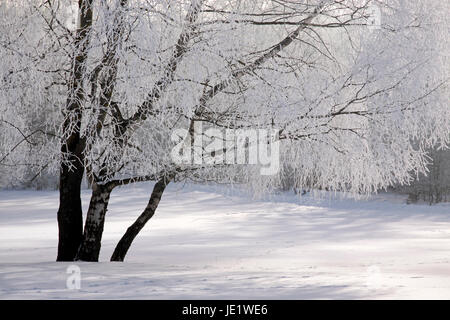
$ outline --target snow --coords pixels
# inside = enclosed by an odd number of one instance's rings
[[[155,215],[134,242],[124,263],[108,263],[115,245],[127,228],[141,212],[148,200],[152,184],[141,184],[115,190],[112,195],[105,228],[100,263],[56,263],[57,228],[56,217],[58,194],[52,191],[0,191],[0,299],[11,299],[253,299],[450,299],[450,204],[429,205],[406,205],[403,198],[387,194],[376,195],[368,199],[353,200],[327,194],[320,199],[307,195],[299,199],[290,194],[279,194],[268,199],[256,200],[237,190],[227,192],[226,188],[176,184],[169,186]],[[81,268],[81,289],[66,288],[67,268],[75,264]],[[86,189],[83,193],[84,209],[86,213],[90,192]]]

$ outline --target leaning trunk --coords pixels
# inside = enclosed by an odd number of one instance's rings
[[[106,212],[112,190],[112,188],[105,186],[94,184],[89,207],[86,219],[83,238],[75,260],[98,262],[101,245],[101,240],[103,232]]]
[[[149,201],[144,211],[133,224],[129,227],[124,235],[120,240],[115,249],[111,258],[111,261],[123,261],[132,243],[135,238],[145,225],[153,216],[157,208],[166,187],[170,182],[171,178],[163,178],[156,183],[153,190]]]

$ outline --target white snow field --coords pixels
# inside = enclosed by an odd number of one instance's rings
[[[0,191],[0,299],[293,299],[450,299],[450,204],[429,205],[405,205],[403,199],[388,195],[374,196],[367,200],[338,199],[334,197],[319,200],[308,195],[299,199],[291,195],[277,195],[270,200],[253,200],[242,192],[226,193],[224,189],[201,186],[172,185],[167,190],[157,212],[134,242],[124,263],[109,263],[109,258],[117,241],[146,205],[153,184],[140,184],[133,187],[120,188],[113,192],[105,228],[100,263],[55,263],[57,232],[56,215],[59,193],[47,191]],[[66,269],[73,264],[79,265],[81,272],[81,289],[67,289],[66,282],[69,276]],[[86,210],[90,193],[87,189],[82,195]]]

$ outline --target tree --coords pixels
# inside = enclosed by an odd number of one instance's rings
[[[109,198],[115,187],[141,181],[157,181],[146,209],[120,240],[111,260],[123,260],[134,238],[153,215],[168,182],[185,180],[233,182],[236,176],[256,192],[270,190],[277,185],[288,167],[297,173],[294,183],[297,187],[308,186],[367,193],[396,182],[405,183],[414,171],[424,170],[426,159],[425,147],[436,143],[447,144],[449,137],[449,111],[443,99],[448,77],[444,70],[433,67],[437,50],[427,44],[427,37],[440,31],[442,26],[422,14],[430,2],[385,1],[381,2],[335,0],[294,2],[285,0],[227,1],[218,0],[164,1],[99,1],[79,0],[78,5],[80,16],[78,30],[72,31],[62,22],[63,2],[42,1],[39,5],[23,4],[31,13],[28,21],[37,21],[42,38],[36,43],[23,38],[15,44],[19,51],[23,47],[52,52],[50,56],[26,58],[33,67],[38,61],[41,67],[27,71],[45,85],[43,92],[58,106],[48,119],[58,130],[60,149],[54,148],[50,158],[60,160],[60,253],[57,260],[98,261]],[[181,139],[186,153],[201,158],[212,158],[238,147],[234,145],[203,152],[194,142],[196,126],[201,123],[205,130],[201,137],[210,142],[215,140],[210,134],[218,130],[255,130],[270,129],[280,144],[280,173],[270,176],[259,176],[262,165],[249,166],[230,163],[178,163],[172,157],[173,145],[181,143],[170,139],[176,128],[187,129]],[[93,188],[82,237],[80,225],[81,218],[80,185],[84,174]],[[371,24],[373,4],[377,5],[383,18],[381,26]],[[47,136],[46,146],[54,146],[56,141]],[[253,141],[248,139],[243,145],[251,151]],[[420,137],[421,144],[417,147],[410,141]],[[25,110],[34,110],[29,101]],[[17,102],[12,109],[20,108]]]
[[[49,173],[54,169],[54,150],[57,146],[58,129],[53,117],[46,117],[46,115],[54,113],[53,107],[57,102],[53,88],[50,83],[60,81],[59,76],[52,72],[52,67],[46,63],[53,58],[53,66],[57,64],[58,60],[50,49],[38,45],[45,35],[40,19],[29,10],[24,10],[20,1],[11,1],[5,0],[0,3],[0,27],[2,31],[0,37],[0,174],[0,187],[17,187],[24,183],[31,186],[42,174],[46,175],[46,179],[56,181]],[[45,185],[47,181],[41,181]]]
[[[450,199],[450,154],[449,150],[439,150],[436,148],[428,150],[430,158],[426,173],[419,173],[418,175],[411,177],[411,181],[410,184],[393,186],[391,189],[395,192],[408,195],[407,203],[416,203],[420,200],[426,201],[431,205],[437,203],[447,201]]]
[[[292,121],[292,114],[271,109],[266,115],[253,108],[262,106],[253,102],[246,106],[244,102],[230,112],[229,99],[224,99],[225,109],[220,110],[221,104],[211,99],[222,94],[251,98],[249,83],[260,77],[259,86],[266,85],[264,89],[272,93],[285,92],[275,83],[284,77],[276,72],[282,70],[283,63],[270,68],[270,73],[256,74],[268,59],[275,59],[300,35],[301,26],[268,50],[259,54],[252,63],[242,63],[240,69],[231,72],[231,77],[210,86],[210,90],[204,90],[192,112],[194,116],[188,122],[189,131],[181,139],[192,140],[192,127],[195,121],[200,121],[214,127],[237,128],[259,128],[270,123],[279,129],[278,139],[291,141],[281,153],[292,167],[301,173],[296,182],[297,186],[312,186],[340,190],[350,190],[356,192],[370,192],[389,185],[393,181],[405,182],[409,178],[408,169],[418,169],[424,162],[424,145],[432,144],[434,140],[448,141],[448,112],[444,114],[427,110],[429,100],[436,104],[436,110],[445,110],[445,105],[439,105],[439,98],[428,100],[433,92],[442,90],[442,77],[437,78],[431,90],[412,82],[410,76],[419,70],[418,63],[414,58],[403,60],[404,56],[394,58],[396,47],[388,48],[383,46],[406,36],[393,26],[386,23],[384,33],[376,35],[386,41],[381,47],[359,42],[361,47],[355,53],[359,55],[348,68],[346,73],[339,70],[331,75],[326,72],[324,87],[312,89],[314,99],[309,100],[306,108],[294,111],[296,123]],[[133,240],[154,214],[166,186],[176,177],[180,180],[194,177],[203,181],[233,176],[231,172],[220,174],[221,164],[204,169],[191,162],[186,167],[174,166],[159,176],[147,206],[143,212],[129,228],[119,242],[111,258],[112,261],[123,261]],[[330,58],[322,52],[333,52],[332,57],[338,61],[339,48],[331,50],[329,45],[325,45],[323,50],[315,49],[324,61]],[[428,131],[438,123],[442,125],[437,136],[425,136]],[[412,138],[420,134],[422,145],[412,150]],[[314,60],[312,75],[324,76],[322,72],[315,73],[319,64]],[[187,153],[192,155],[198,152],[190,141]],[[261,185],[261,180],[249,176],[249,180]],[[273,179],[267,179],[262,185],[274,185]],[[300,98],[308,97],[307,90],[301,92]],[[400,25],[409,30],[412,25],[403,25],[404,21],[400,21]],[[312,12],[305,20],[312,19],[316,12]],[[387,58],[392,59],[392,64],[384,64]],[[215,152],[224,150],[222,143]],[[403,100],[406,93],[411,95],[408,100]],[[385,32],[388,27],[397,32]],[[373,50],[364,55],[363,49]],[[320,42],[324,43],[325,35],[320,37]],[[203,157],[208,157],[209,153],[201,152]],[[404,153],[404,157],[399,158],[397,153]],[[232,171],[242,173],[233,166]],[[310,154],[299,153],[306,149]],[[416,121],[424,121],[422,127]],[[394,74],[390,69],[397,66]],[[223,92],[233,86],[229,93]],[[353,37],[355,32],[347,30]],[[400,122],[406,130],[399,128]],[[277,90],[271,92],[275,85]],[[271,73],[276,76],[270,79]],[[419,30],[419,37],[423,36]]]

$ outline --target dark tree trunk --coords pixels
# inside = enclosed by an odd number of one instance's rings
[[[149,201],[145,209],[141,215],[137,219],[127,230],[123,237],[120,240],[115,249],[111,258],[111,261],[123,261],[132,243],[135,238],[145,225],[153,216],[158,206],[166,186],[171,182],[171,178],[163,178],[156,183],[153,190]]]
[[[93,187],[92,194],[86,220],[82,240],[75,260],[87,261],[94,262],[98,262],[101,246],[101,242],[104,226],[106,214],[111,192],[112,192],[112,187],[108,185],[107,186],[94,184]]]
[[[60,183],[60,203],[57,215],[59,230],[59,237],[57,261],[73,261],[80,245],[82,236],[82,207],[80,193],[81,183],[84,171],[83,167],[77,159],[74,163],[79,163],[71,171],[66,164],[61,164]]]

